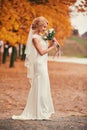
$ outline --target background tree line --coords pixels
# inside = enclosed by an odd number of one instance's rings
[[[56,36],[60,44],[63,44],[64,39],[71,34],[73,27],[71,26],[70,19],[70,15],[69,15],[71,11],[69,7],[75,3],[77,1],[75,0],[38,0],[0,0],[0,40],[2,40],[5,42],[3,43],[8,43],[15,48],[15,47],[17,44],[21,44],[26,45],[27,38],[29,30],[29,28],[31,24],[33,19],[38,16],[43,16],[47,18],[49,22],[49,28],[52,27],[54,28],[56,32]],[[79,11],[84,12],[85,10],[84,6],[85,7],[87,7],[87,3],[86,0],[84,0],[86,1],[81,3],[83,4],[76,6],[77,11]]]

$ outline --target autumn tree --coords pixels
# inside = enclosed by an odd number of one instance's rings
[[[40,16],[42,15],[48,19],[49,23],[49,27],[51,27],[55,28],[56,32],[56,36],[61,44],[62,42],[66,37],[70,35],[72,27],[70,21],[70,14],[69,16],[70,11],[69,6],[73,5],[76,1],[76,0],[40,0],[1,0],[0,3],[0,39],[2,39],[4,41],[8,41],[11,45],[15,45],[17,43],[26,44],[28,34],[29,30],[29,28],[33,19],[38,16]],[[75,7],[79,10],[77,11],[82,11],[82,8],[85,12],[85,8],[82,7],[84,6],[79,5],[81,6]],[[86,2],[82,4],[85,6],[83,7],[87,7],[87,2]]]

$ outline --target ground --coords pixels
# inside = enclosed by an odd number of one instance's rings
[[[50,130],[86,130],[87,128],[87,123],[86,125],[87,119],[87,105],[86,101],[87,95],[87,65],[81,64],[72,63],[68,63],[56,62],[48,61],[48,68],[50,81],[51,89],[52,96],[55,110],[55,114],[53,114],[49,121],[15,121],[11,119],[11,115],[15,114],[17,115],[21,113],[26,103],[26,102],[30,87],[29,79],[26,76],[27,69],[24,66],[24,62],[19,59],[16,60],[14,68],[9,68],[9,64],[8,60],[7,63],[3,65],[4,64],[0,64],[0,130]]]

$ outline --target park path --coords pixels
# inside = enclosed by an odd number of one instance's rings
[[[83,58],[69,57],[60,57],[62,56],[58,57],[54,57],[53,59],[53,56],[49,56],[48,59],[50,61],[61,62],[70,63],[83,64],[87,64],[87,58]]]
[[[87,106],[86,102],[87,96],[87,65],[85,64],[81,64],[69,63],[52,61],[48,61],[48,65],[50,81],[51,85],[51,91],[55,109],[55,114],[53,115],[52,116],[50,120],[46,121],[31,121],[33,120],[27,121],[15,121],[10,118],[14,114],[20,114],[25,106],[30,87],[29,81],[30,80],[26,78],[26,74],[27,70],[24,66],[24,62],[19,59],[16,60],[14,68],[9,68],[9,60],[7,60],[7,63],[3,65],[1,63],[0,68],[0,130],[86,130],[87,128]]]

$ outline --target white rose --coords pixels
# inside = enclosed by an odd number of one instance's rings
[[[51,33],[55,30],[52,28],[50,30],[49,28],[49,33]]]

